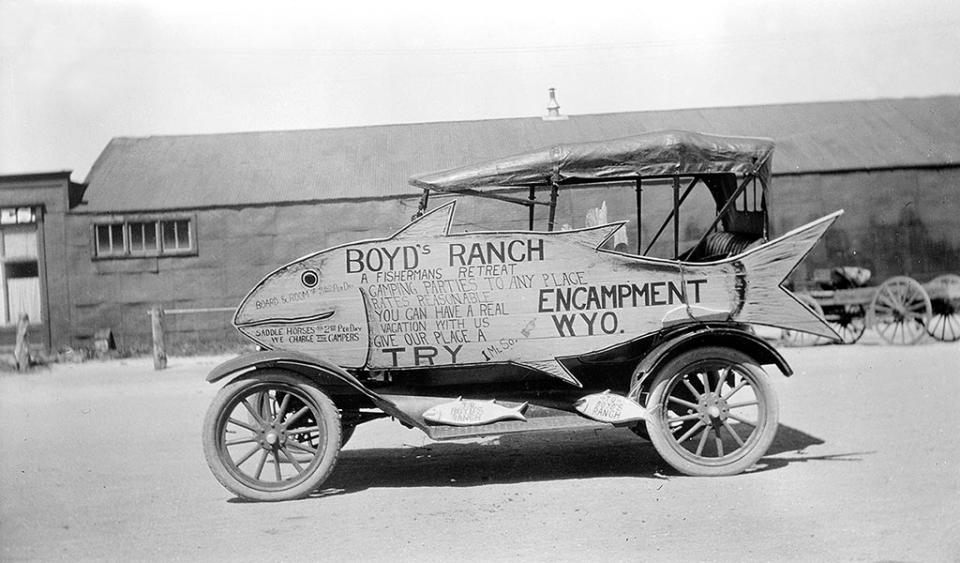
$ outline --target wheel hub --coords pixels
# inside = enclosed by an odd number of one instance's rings
[[[286,442],[286,432],[278,428],[274,425],[269,425],[261,431],[260,441],[261,447],[268,450],[283,446]]]
[[[727,418],[729,409],[725,400],[717,394],[711,392],[701,396],[698,402],[698,413],[704,423],[710,424],[716,421],[722,422]]]

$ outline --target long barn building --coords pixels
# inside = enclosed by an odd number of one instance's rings
[[[666,129],[682,129],[716,134],[771,137],[777,144],[770,204],[775,232],[782,232],[842,207],[847,212],[796,275],[808,277],[814,268],[855,264],[872,269],[876,280],[903,273],[923,280],[960,270],[960,96],[582,115],[562,119],[524,118],[289,131],[112,139],[82,184],[73,183],[67,172],[0,177],[0,230],[3,267],[0,343],[10,345],[19,313],[29,313],[33,331],[47,348],[91,347],[96,333],[109,328],[119,348],[146,351],[151,343],[148,309],[155,304],[168,309],[204,309],[208,312],[168,316],[168,344],[177,351],[237,346],[239,339],[230,326],[231,313],[218,310],[234,306],[268,272],[298,257],[342,242],[388,235],[409,221],[421,194],[406,182],[410,176],[562,143],[609,139]],[[561,199],[558,222],[581,228],[587,210],[607,202],[610,220],[620,219],[617,191],[590,187],[581,197]],[[525,212],[501,210],[502,203],[477,200],[459,206],[455,229],[511,227],[509,215],[525,220]],[[650,223],[629,228],[648,239],[664,215],[652,210]]]

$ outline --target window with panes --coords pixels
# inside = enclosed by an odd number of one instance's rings
[[[95,223],[94,229],[94,239],[95,256],[99,258],[115,258],[149,256],[187,255],[196,253],[195,227],[193,218],[178,217],[174,218],[151,218],[138,217],[130,219],[119,219]]]
[[[27,315],[31,323],[42,323],[41,300],[41,290],[38,258],[39,254],[38,221],[40,209],[35,207],[0,208],[0,325],[7,326],[16,325],[21,315]]]

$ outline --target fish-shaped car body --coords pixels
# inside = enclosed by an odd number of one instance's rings
[[[456,205],[453,201],[422,216],[388,238],[346,244],[308,255],[269,274],[248,294],[238,309],[233,323],[244,335],[268,348],[305,352],[346,368],[377,370],[517,364],[581,385],[560,360],[612,348],[680,323],[723,321],[769,325],[835,338],[835,332],[780,284],[840,214],[831,214],[732,258],[706,263],[684,263],[602,250],[601,246],[623,223],[559,232],[449,232]]]
[[[453,426],[479,426],[505,420],[513,420],[526,421],[523,411],[528,407],[526,402],[515,407],[507,407],[491,401],[466,400],[460,398],[456,400],[433,406],[423,412],[422,417],[429,422]]]
[[[207,376],[208,382],[226,380],[204,419],[203,444],[207,462],[219,482],[243,498],[281,501],[308,495],[329,476],[340,450],[358,425],[387,416],[438,441],[531,432],[601,431],[614,426],[629,428],[650,441],[660,456],[679,473],[701,476],[733,475],[748,469],[764,455],[779,428],[777,401],[763,366],[772,365],[788,376],[793,371],[778,351],[749,327],[756,323],[838,339],[826,321],[784,287],[783,282],[842,212],[833,213],[770,240],[769,203],[773,141],[667,130],[612,140],[559,145],[412,178],[410,183],[423,190],[415,219],[390,236],[338,245],[297,259],[265,276],[242,300],[233,321],[240,332],[266,349],[226,361]],[[647,244],[652,249],[672,219],[674,261],[604,249],[606,245],[622,248],[624,222],[605,224],[605,212],[592,213],[588,228],[554,231],[559,191],[592,195],[603,186],[630,189],[637,202],[637,239],[651,226],[641,212],[659,207],[642,204],[644,190],[663,188],[672,179],[673,209]],[[480,196],[525,205],[530,231],[452,232],[456,201],[429,209],[431,194]],[[703,183],[718,212],[691,248],[682,249],[680,209],[689,194]],[[691,235],[707,211],[697,199],[683,231]],[[534,232],[536,206],[549,205],[548,232]],[[560,214],[564,219],[579,213],[577,204]],[[538,191],[551,193],[549,203],[535,199]]]

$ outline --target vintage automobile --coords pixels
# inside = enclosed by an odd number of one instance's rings
[[[296,260],[267,275],[238,306],[233,325],[262,349],[219,365],[206,380],[226,383],[209,408],[203,424],[203,448],[212,473],[228,490],[245,499],[275,501],[307,496],[329,477],[341,449],[359,424],[388,416],[437,440],[512,433],[625,427],[650,440],[661,457],[679,473],[695,476],[733,475],[748,469],[766,452],[778,428],[778,403],[763,366],[774,366],[785,375],[793,373],[779,353],[750,328],[758,323],[837,339],[835,331],[780,285],[842,212],[837,212],[771,240],[767,209],[773,144],[770,140],[667,131],[608,141],[565,145],[413,178],[410,184],[423,190],[418,210],[411,223],[389,236],[329,248]],[[479,218],[508,226],[479,231],[454,227],[458,203]],[[559,204],[561,192],[571,206],[582,195],[609,194],[613,205],[591,206],[587,214]],[[506,221],[498,200],[526,207],[524,229]],[[636,215],[609,223],[599,210],[623,214],[635,203]],[[700,221],[701,232],[681,227],[681,212]],[[660,209],[666,218],[648,225],[640,215]],[[536,229],[536,207],[547,208],[546,228]],[[635,252],[624,232],[636,233]],[[589,215],[592,225],[570,225]]]

